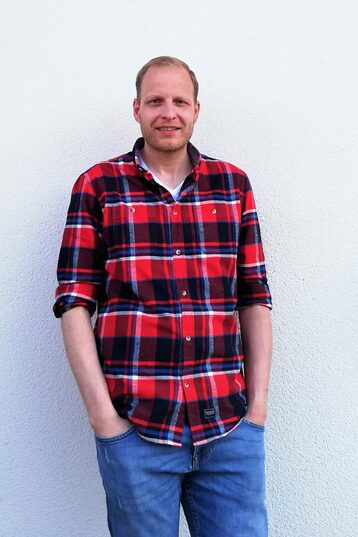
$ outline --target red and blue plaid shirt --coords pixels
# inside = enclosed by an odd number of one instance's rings
[[[98,305],[98,314],[94,330],[99,357],[112,401],[119,415],[132,421],[138,433],[149,441],[180,446],[186,408],[194,444],[199,445],[226,434],[235,427],[247,409],[245,383],[242,367],[244,359],[240,331],[235,312],[239,308],[260,303],[271,308],[271,299],[267,281],[257,213],[250,183],[245,173],[231,164],[201,155],[189,142],[188,152],[193,164],[193,171],[185,180],[177,201],[140,166],[138,156],[144,142],[139,138],[131,152],[93,166],[79,177],[73,188],[58,263],[58,283],[54,312],[57,318],[72,307],[85,306],[92,316]]]

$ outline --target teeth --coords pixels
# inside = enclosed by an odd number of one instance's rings
[[[175,127],[162,127],[160,128],[158,129],[160,130],[169,131],[173,131],[178,129]]]

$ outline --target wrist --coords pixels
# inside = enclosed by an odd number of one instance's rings
[[[122,418],[116,413],[114,417],[109,417],[105,416],[101,421],[93,422],[92,421],[91,426],[95,434],[102,436],[109,437],[115,436],[124,432],[131,426],[130,420]]]
[[[259,421],[265,421],[267,416],[267,408],[266,404],[262,403],[254,403],[252,402],[248,404],[247,409],[246,415],[253,417]]]
[[[91,427],[95,429],[102,424],[107,422],[115,422],[119,417],[116,411],[113,406],[110,408],[97,410],[88,414],[88,416]]]
[[[261,412],[252,411],[249,409],[243,417],[249,421],[259,425],[264,425],[266,421],[267,414],[261,411]]]

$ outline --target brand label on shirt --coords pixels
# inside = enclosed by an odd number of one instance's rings
[[[206,408],[208,409],[204,409],[204,417],[207,418],[211,418],[215,416],[215,409],[213,408]]]

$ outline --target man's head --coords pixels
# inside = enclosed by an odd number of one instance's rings
[[[146,146],[146,150],[153,150],[161,152],[172,152],[183,151],[192,135],[194,125],[199,113],[200,105],[197,99],[198,85],[195,75],[184,62],[175,58],[163,56],[149,61],[139,72],[136,79],[137,95],[133,103],[133,111],[135,119],[139,123]]]
[[[136,83],[137,99],[140,100],[143,79],[146,73],[151,66],[163,67],[168,66],[177,67],[181,67],[185,69],[188,73],[193,83],[194,99],[195,103],[197,101],[199,86],[197,79],[195,74],[186,63],[179,59],[175,57],[169,56],[160,56],[152,59],[147,62],[139,71],[136,78]]]

